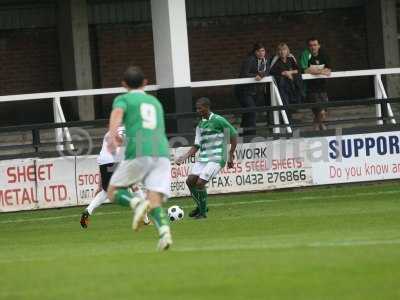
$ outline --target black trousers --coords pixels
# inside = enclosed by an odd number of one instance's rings
[[[107,191],[109,184],[110,180],[115,169],[117,165],[118,164],[112,163],[108,163],[110,164],[104,164],[99,166],[101,178],[101,185],[103,190],[106,191]]]
[[[243,136],[253,136],[256,134],[256,130],[254,129],[256,126],[256,111],[252,111],[254,112],[249,112],[243,113],[242,117],[241,126],[243,129]],[[239,99],[240,105],[244,108],[251,108],[256,107],[256,94],[250,94],[243,92],[240,95]],[[247,129],[245,128],[250,128],[248,127],[252,127],[252,129]]]

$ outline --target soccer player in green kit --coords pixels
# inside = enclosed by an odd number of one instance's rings
[[[142,222],[146,212],[155,224],[159,235],[158,250],[166,250],[172,245],[172,241],[168,217],[162,205],[169,196],[170,192],[170,172],[169,147],[165,132],[164,113],[161,103],[153,96],[145,93],[144,88],[147,82],[141,69],[137,67],[129,67],[124,74],[122,84],[128,92],[115,98],[110,118],[109,132],[109,147],[110,153],[123,143],[118,133],[118,126],[125,125],[127,145],[124,159],[112,175],[108,189],[108,195],[110,200],[124,206],[130,206],[134,212],[132,224],[132,228],[137,231]],[[132,194],[129,187],[138,183],[142,183],[147,191],[145,199],[136,194]]]
[[[226,163],[229,169],[233,167],[234,154],[237,143],[237,131],[226,119],[219,115],[215,114],[210,111],[211,102],[208,98],[204,97],[197,100],[196,105],[197,112],[202,119],[196,128],[196,134],[194,146],[185,154],[176,160],[176,164],[182,164],[186,159],[195,154],[200,150],[200,154],[189,175],[186,182],[193,198],[198,206],[188,215],[197,219],[207,218],[207,205],[207,191],[205,186],[212,177],[216,176]],[[228,144],[231,143],[230,149],[228,155]]]

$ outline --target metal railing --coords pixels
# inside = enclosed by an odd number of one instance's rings
[[[236,79],[231,79],[207,81],[192,82],[190,86],[192,88],[208,87],[229,86],[247,84],[259,84],[266,83],[270,85],[271,102],[273,113],[273,134],[280,134],[283,128],[289,134],[293,133],[286,110],[276,84],[271,76],[267,76],[258,82],[254,78]],[[383,125],[382,105],[387,112],[387,116],[391,124],[396,124],[392,109],[390,102],[385,100],[388,98],[382,81],[382,75],[400,74],[400,68],[394,68],[390,69],[378,69],[351,71],[332,72],[330,76],[316,76],[308,74],[302,74],[303,80],[311,80],[321,78],[338,78],[359,77],[374,76],[374,81],[375,99],[381,100],[375,104],[377,125]],[[48,99],[52,99],[53,103],[54,123],[65,123],[66,119],[61,104],[61,99],[66,98],[84,96],[88,96],[118,94],[124,93],[126,90],[122,88],[111,88],[69,91],[42,93],[0,96],[0,103],[5,102]],[[56,140],[62,149],[65,140],[71,142],[71,136],[68,127],[56,128]],[[146,87],[146,91],[157,91],[161,87],[157,85],[150,85]],[[73,148],[73,144],[69,145]]]
[[[389,68],[387,69],[378,69],[362,70],[348,71],[332,72],[330,76],[303,74],[302,76],[303,80],[310,80],[324,78],[328,79],[335,78],[364,77],[374,77],[374,86],[375,98],[384,100],[388,98],[382,80],[382,75],[400,74],[400,68]],[[191,88],[202,87],[223,86],[230,85],[234,85],[254,83],[270,83],[271,103],[272,106],[283,106],[283,102],[278,90],[277,86],[271,76],[267,76],[260,81],[256,81],[253,79],[233,79],[209,81],[192,82]],[[282,116],[283,122],[286,126],[286,129],[288,133],[292,132],[287,115],[285,110],[283,110],[274,112],[274,125],[279,125],[280,123],[280,118],[279,113]],[[382,104],[375,104],[376,109],[377,125],[383,125],[382,114]],[[396,123],[390,103],[383,103],[388,106],[386,108],[392,124]],[[278,126],[274,129],[274,133],[280,133],[280,128]]]
[[[88,140],[81,139],[81,137],[72,136],[73,148],[69,147],[71,143],[69,140],[59,141],[42,140],[42,133],[51,130],[63,130],[68,128],[75,134],[77,129],[100,128],[105,129],[108,119],[101,119],[91,121],[77,121],[58,123],[49,123],[26,125],[0,127],[0,134],[14,132],[30,132],[31,138],[29,143],[21,143],[4,145],[0,145],[0,160],[31,157],[50,157],[62,155],[74,155],[81,152],[83,148],[87,148]],[[349,119],[332,120],[325,123],[328,125],[335,125],[352,124],[356,126],[349,128],[341,128],[341,134],[355,134],[386,131],[396,131],[400,130],[400,124],[394,124],[391,117],[386,115],[379,118],[375,117],[360,117]],[[356,106],[362,105],[367,106],[380,104],[383,102],[379,99],[355,99],[350,101],[333,101],[324,103],[312,104],[302,104],[290,105],[290,108],[297,109],[311,109],[317,106],[325,108]],[[214,111],[222,115],[234,115],[252,111],[261,112],[279,112],[287,109],[289,107],[281,106],[262,106],[253,108],[234,108]],[[296,137],[307,137],[331,135],[335,135],[337,128],[328,130],[316,132],[296,131]],[[179,119],[186,118],[193,119],[198,117],[196,113],[192,112],[186,113],[174,113],[166,114],[166,119]],[[95,154],[102,142],[102,136],[89,136],[93,151],[84,154]],[[169,133],[168,136],[171,142],[174,137],[183,137],[193,140],[194,131],[189,132]],[[251,129],[274,129],[277,127],[281,129],[285,129],[287,125],[283,124],[262,125]],[[293,134],[283,133],[282,134],[269,136],[271,138],[291,138]],[[294,128],[298,129],[313,125],[310,123],[293,124]],[[368,124],[378,121],[385,124],[380,126],[363,126],[358,124]],[[394,98],[390,99],[386,99],[387,104],[394,103],[400,103],[400,98]],[[24,150],[24,153],[12,154],[4,154],[14,150]]]

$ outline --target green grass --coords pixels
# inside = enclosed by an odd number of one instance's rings
[[[400,299],[400,191],[398,183],[331,187],[288,191],[210,197],[210,211],[208,220],[194,221],[186,217],[182,222],[172,224],[175,245],[166,253],[155,252],[156,236],[154,227],[148,227],[138,234],[130,230],[131,214],[129,210],[112,205],[101,207],[93,218],[88,231],[79,228],[79,216],[82,208],[75,208],[6,214],[0,214],[0,299],[181,299],[359,299]],[[169,202],[183,206],[187,213],[192,206],[188,198]]]

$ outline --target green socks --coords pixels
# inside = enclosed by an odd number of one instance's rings
[[[189,187],[189,189],[191,193],[192,197],[194,200],[198,208],[199,206],[200,208],[200,203],[198,197],[198,190],[194,187]]]
[[[199,208],[200,214],[206,216],[207,208],[207,192],[206,188],[202,189],[199,189],[195,187],[189,187],[192,197],[196,203],[198,208]]]
[[[164,227],[165,226],[169,227],[169,220],[164,208],[160,207],[155,207],[157,208],[152,209],[149,213],[150,218],[152,219],[160,234],[161,234],[160,229]]]
[[[207,192],[206,188],[205,188],[201,190],[197,189],[197,192],[199,204],[200,214],[206,216],[207,208]]]
[[[115,202],[123,206],[130,206],[131,200],[133,197],[133,195],[128,189],[124,188],[120,188],[115,191],[114,196]]]
[[[169,219],[165,210],[161,207],[157,207],[153,209],[147,214],[153,221],[155,225],[160,236],[163,236],[165,233],[170,232],[169,225]],[[129,206],[135,208],[136,206],[142,199],[135,195],[135,193],[131,193],[128,189],[124,188],[120,188],[115,191],[114,196],[115,202],[123,206]]]
[[[131,208],[135,208],[138,203],[139,203],[141,198],[139,197],[137,193],[132,193],[129,189],[125,188],[120,188],[115,191],[114,196],[115,202],[123,206],[130,206]]]

